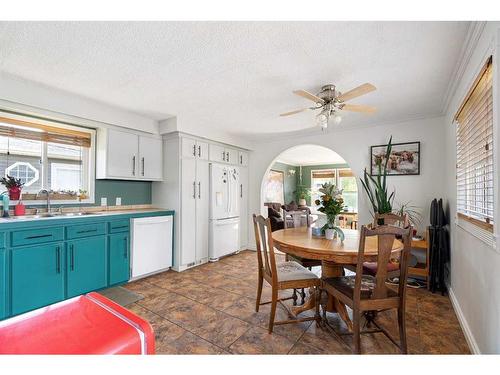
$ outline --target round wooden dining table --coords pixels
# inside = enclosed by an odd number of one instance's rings
[[[359,230],[343,229],[345,236],[343,243],[337,238],[329,240],[324,237],[313,236],[311,228],[305,227],[298,227],[279,230],[272,233],[273,242],[275,247],[282,252],[294,256],[307,259],[321,260],[322,266],[322,278],[344,276],[344,265],[356,265],[358,260],[358,254],[360,234]],[[326,305],[326,310],[330,312],[337,312],[351,331],[352,323],[347,312],[346,306],[328,294],[328,301]],[[376,261],[378,250],[378,242],[377,237],[367,237],[365,243],[365,248],[363,261],[367,262]],[[295,308],[293,313],[298,314],[304,311],[315,308],[315,299],[310,297],[303,305]],[[403,243],[395,239],[393,245],[392,253],[399,253],[403,248]]]

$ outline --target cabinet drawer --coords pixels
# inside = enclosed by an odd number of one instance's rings
[[[49,227],[47,228],[31,229],[27,230],[17,231],[11,233],[11,242],[12,246],[18,246],[36,244],[63,240],[64,236],[64,232],[63,227]]]
[[[130,221],[129,219],[125,219],[123,220],[119,220],[113,221],[109,223],[109,233],[128,232],[130,231]]]
[[[5,234],[4,232],[0,232],[0,249],[5,248]]]
[[[67,239],[72,239],[77,238],[88,237],[97,235],[101,235],[105,234],[105,223],[97,223],[95,224],[86,224],[80,225],[70,226],[66,228],[67,232]]]

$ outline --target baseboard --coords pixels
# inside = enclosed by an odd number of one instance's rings
[[[253,244],[248,244],[246,247],[247,251],[248,250],[256,251],[256,246]]]
[[[448,293],[453,307],[465,336],[466,340],[468,344],[469,348],[473,354],[482,354],[475,339],[462,311],[459,303],[454,293],[452,288],[448,285]]]

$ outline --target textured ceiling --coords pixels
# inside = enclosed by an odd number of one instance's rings
[[[343,92],[365,82],[372,82],[379,90],[351,102],[378,106],[379,112],[371,116],[354,113],[344,114],[341,126],[346,127],[401,120],[416,117],[437,115],[442,112],[444,96],[468,28],[468,22],[159,22],[0,22],[0,70],[8,73],[134,111],[159,120],[178,115],[178,126],[192,129],[201,128],[242,136],[297,131],[314,127],[313,114],[305,113],[280,119],[279,113],[304,107],[311,104],[291,92],[299,87],[316,93],[324,83],[334,83]]]
[[[343,164],[347,162],[337,153],[327,148],[315,145],[303,145],[294,147],[285,151],[278,156],[277,161],[287,164],[297,166],[319,165],[330,164]]]

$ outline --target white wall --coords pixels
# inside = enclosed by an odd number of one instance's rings
[[[421,174],[417,176],[388,176],[389,191],[396,190],[396,201],[403,202],[410,201],[421,209],[423,216],[423,226],[428,225],[429,209],[432,198],[441,197],[444,192],[443,186],[444,180],[444,151],[443,142],[444,136],[443,117],[437,117],[384,125],[374,125],[353,130],[332,129],[327,133],[323,133],[319,130],[313,135],[290,138],[256,145],[250,161],[249,197],[250,213],[262,213],[261,186],[263,177],[273,162],[281,152],[291,147],[303,144],[315,144],[327,147],[336,152],[345,159],[357,177],[361,177],[365,167],[369,167],[370,161],[370,145],[386,144],[392,134],[394,143],[421,141]],[[360,184],[358,184],[360,190],[359,199],[359,217],[360,223],[367,223],[371,221],[370,206]],[[249,234],[253,232],[249,227]]]
[[[53,88],[4,73],[0,72],[0,91],[1,107],[5,109],[17,110],[21,109],[17,104],[33,107],[40,109],[41,113],[45,110],[62,114],[74,116],[81,118],[156,134],[158,134],[158,122],[150,118],[119,108],[107,105],[100,102],[64,91]]]
[[[492,247],[457,225],[454,220],[456,212],[456,185],[455,181],[456,147],[455,128],[452,123],[455,114],[488,56],[493,54],[494,72],[494,132],[496,156],[499,155],[498,136],[499,127],[498,114],[499,93],[498,64],[498,32],[500,22],[478,25],[469,46],[464,52],[464,62],[459,69],[459,75],[456,80],[455,90],[452,94],[445,119],[445,145],[446,149],[445,176],[446,195],[451,219],[451,267],[450,296],[472,350],[478,353],[500,353],[500,253]],[[498,164],[500,158],[496,157],[495,166],[495,223],[500,222],[498,185],[499,181]],[[498,225],[495,225],[495,232],[498,236]],[[499,243],[495,248],[500,249]]]

